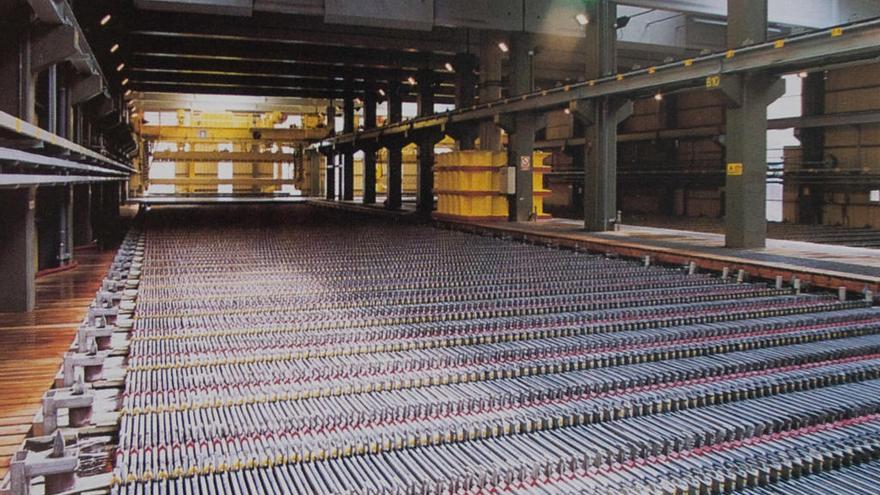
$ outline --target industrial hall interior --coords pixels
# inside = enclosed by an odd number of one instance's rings
[[[880,495],[880,0],[0,0],[0,495],[523,495]]]

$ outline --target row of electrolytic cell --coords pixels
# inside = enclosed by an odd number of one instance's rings
[[[547,347],[529,347],[529,343],[479,344],[461,349],[455,348],[353,354],[350,347],[332,355],[327,348],[313,351],[313,357],[298,349],[249,348],[241,349],[231,348],[209,354],[153,354],[149,356],[131,358],[128,371],[135,372],[174,369],[182,375],[203,375],[207,370],[234,373],[233,366],[244,366],[252,380],[283,381],[289,384],[303,384],[321,388],[327,381],[350,380],[353,384],[381,382],[387,380],[399,381],[406,378],[422,383],[433,383],[446,377],[460,376],[483,377],[490,368],[499,376],[523,374],[540,370],[584,369],[709,354],[854,336],[880,333],[880,322],[874,319],[865,322],[737,333],[722,337],[689,337],[675,341],[627,346],[623,345],[601,348],[586,344],[572,347],[574,337],[555,345],[551,338],[540,341]],[[239,383],[229,375],[222,379],[225,385]]]
[[[240,296],[251,296],[287,294],[306,299],[315,298],[344,302],[361,299],[386,298],[428,300],[460,297],[464,300],[486,297],[518,297],[630,291],[680,287],[710,287],[731,283],[727,281],[705,275],[696,275],[688,277],[671,277],[664,274],[605,280],[560,279],[535,281],[524,284],[522,280],[497,281],[483,284],[447,282],[438,287],[436,281],[390,280],[371,286],[357,286],[342,284],[331,286],[316,282],[299,284],[277,280],[273,283],[264,282],[257,286],[250,282],[219,283],[214,285],[200,284],[197,291],[194,286],[181,286],[145,287],[143,295],[149,302],[179,299],[184,296],[194,300],[234,298]]]
[[[594,267],[541,265],[539,269],[520,269],[513,263],[505,267],[493,267],[480,271],[470,270],[455,263],[444,264],[442,271],[426,267],[385,267],[357,273],[346,271],[330,274],[318,274],[310,272],[298,273],[281,265],[255,270],[229,263],[224,270],[216,264],[211,266],[211,272],[198,272],[181,267],[173,270],[153,270],[145,268],[142,279],[151,285],[162,288],[177,287],[198,287],[215,284],[222,285],[244,282],[261,283],[285,282],[295,287],[326,286],[341,287],[345,286],[381,288],[385,286],[404,287],[421,284],[435,287],[449,284],[467,286],[501,283],[529,283],[549,280],[614,281],[665,273],[671,279],[682,279],[687,276],[684,272],[666,269],[662,270],[644,268],[634,263],[628,262],[609,266]]]
[[[859,495],[875,495],[877,491],[877,485],[880,478],[880,463],[875,459],[862,464],[854,459],[846,459],[847,452],[840,452],[840,462],[843,466],[838,470],[827,472],[818,472],[814,475],[796,478],[784,483],[768,484],[764,486],[745,489],[741,495],[821,495],[836,494]],[[869,450],[858,451],[859,454],[870,452]],[[788,463],[782,465],[787,468]],[[793,463],[792,468],[796,467]]]
[[[877,378],[880,374],[880,361],[875,354],[836,360],[819,361],[797,366],[693,380],[668,382],[659,387],[627,389],[612,393],[564,394],[556,382],[544,380],[557,387],[548,390],[526,389],[527,383],[507,384],[509,395],[500,394],[502,387],[495,387],[495,395],[438,399],[443,390],[434,390],[434,395],[416,394],[419,402],[392,407],[384,404],[365,410],[356,397],[342,396],[333,401],[340,406],[351,405],[351,409],[309,413],[307,400],[260,402],[183,409],[172,412],[158,412],[123,415],[129,437],[120,438],[120,448],[143,448],[225,440],[227,452],[243,455],[242,445],[256,446],[247,439],[260,438],[260,443],[277,441],[286,445],[283,451],[309,449],[316,446],[342,451],[388,438],[399,439],[401,444],[412,445],[450,441],[463,432],[470,438],[516,433],[539,427],[556,428],[638,415],[658,414],[674,410],[700,407],[750,398]],[[377,402],[376,398],[365,397],[364,402]]]
[[[696,372],[683,373],[690,366],[696,366],[708,358],[710,363],[722,363],[732,372],[742,372],[761,368],[750,368],[753,356],[769,359],[791,358],[781,361],[787,365],[798,365],[796,350],[803,348],[810,352],[841,349],[843,354],[826,358],[847,357],[851,344],[868,353],[874,352],[876,326],[859,329],[840,329],[835,335],[836,339],[826,342],[812,338],[812,343],[796,344],[797,339],[788,338],[764,342],[764,347],[743,353],[738,346],[717,347],[696,357],[696,350],[678,353],[654,354],[652,361],[639,363],[636,359],[603,357],[557,362],[556,366],[496,368],[490,365],[484,366],[479,373],[460,373],[438,374],[436,380],[414,380],[411,374],[399,376],[394,380],[364,381],[341,379],[310,384],[292,380],[280,373],[273,379],[253,375],[251,366],[229,367],[230,377],[219,377],[212,368],[168,368],[130,371],[122,404],[129,410],[156,408],[183,408],[243,401],[261,402],[272,396],[281,399],[338,396],[352,396],[354,401],[369,400],[369,392],[398,391],[410,400],[416,400],[411,396],[421,389],[426,396],[443,393],[448,386],[471,388],[486,394],[497,388],[502,392],[509,386],[523,381],[528,384],[535,380],[534,387],[552,389],[551,384],[577,390],[608,374],[622,381],[632,369],[642,370],[641,381],[631,382],[629,386],[652,385],[674,379],[697,379],[703,376]],[[736,366],[736,359],[743,359],[743,366]],[[871,333],[863,337],[855,337],[866,332]],[[625,365],[624,360],[636,363]],[[652,377],[651,372],[661,373]]]
[[[732,299],[712,298],[708,301],[686,302],[649,306],[587,310],[544,304],[516,307],[495,308],[488,304],[475,308],[460,308],[456,311],[444,311],[443,306],[410,310],[396,308],[383,312],[378,309],[365,308],[336,312],[329,310],[306,313],[283,309],[273,310],[226,312],[220,310],[206,314],[183,314],[171,317],[137,317],[133,336],[140,337],[151,335],[176,335],[194,329],[205,332],[260,328],[275,325],[287,325],[297,332],[324,331],[345,328],[365,329],[398,325],[424,324],[429,332],[430,326],[439,327],[447,335],[457,334],[464,336],[479,332],[481,328],[504,328],[512,323],[531,321],[536,328],[552,326],[560,322],[576,325],[599,323],[629,325],[634,329],[663,325],[674,325],[680,322],[700,323],[741,318],[758,318],[806,312],[864,307],[868,304],[863,301],[850,301],[838,304],[831,297],[803,296],[763,297]]]
[[[874,380],[660,414],[558,428],[532,430],[509,435],[468,438],[467,428],[447,443],[407,446],[405,438],[379,438],[377,446],[367,445],[363,453],[328,450],[329,446],[312,445],[312,450],[285,451],[277,438],[242,448],[244,455],[228,454],[223,440],[152,449],[148,452],[118,450],[116,457],[117,476],[122,480],[132,481],[191,475],[210,476],[223,471],[253,468],[258,473],[273,466],[288,470],[299,466],[311,468],[320,478],[311,480],[316,493],[391,492],[416,490],[427,484],[449,493],[456,484],[483,483],[484,487],[506,488],[522,483],[522,489],[534,483],[567,482],[589,478],[591,473],[611,472],[622,465],[635,468],[646,463],[661,465],[671,459],[712,457],[714,453],[738,451],[754,452],[756,445],[771,451],[800,450],[816,455],[815,449],[835,453],[835,447],[871,446],[880,450],[878,412],[880,408],[880,383]],[[345,476],[347,461],[362,460],[373,466],[364,476]],[[744,467],[744,458],[728,468]]]
[[[287,273],[327,277],[343,274],[380,274],[383,270],[393,267],[416,273],[426,273],[436,276],[444,274],[483,272],[491,268],[502,268],[515,269],[520,273],[538,272],[544,266],[561,269],[579,269],[590,272],[602,269],[631,268],[638,265],[632,261],[561,251],[549,251],[533,247],[517,250],[497,249],[473,250],[464,245],[461,249],[435,252],[419,247],[416,254],[388,253],[381,255],[348,255],[339,258],[338,262],[327,264],[318,259],[304,259],[299,254],[287,256],[264,252],[252,259],[230,251],[223,255],[202,260],[190,259],[185,255],[166,263],[151,257],[150,269],[155,272],[178,273],[188,271],[195,275],[202,273],[214,273],[223,267],[216,262],[229,258],[226,271],[251,270],[259,272],[271,268],[284,267]],[[229,270],[234,266],[238,270]]]
[[[804,329],[826,325],[880,322],[880,309],[862,308],[850,310],[783,316],[779,317],[634,330],[625,330],[600,333],[577,333],[555,337],[536,338],[525,329],[512,327],[515,337],[497,341],[475,339],[471,342],[464,342],[457,336],[439,336],[414,324],[408,333],[401,335],[396,332],[377,333],[343,329],[321,333],[316,332],[304,333],[266,330],[262,332],[226,333],[219,331],[181,335],[173,339],[147,338],[133,338],[130,344],[131,360],[147,360],[160,356],[169,356],[176,361],[180,355],[192,360],[210,354],[221,354],[232,349],[242,353],[274,350],[279,351],[299,352],[301,356],[316,359],[329,356],[349,355],[377,355],[370,358],[372,362],[407,360],[409,351],[429,351],[433,354],[415,354],[417,358],[426,357],[446,363],[460,363],[471,362],[470,356],[491,353],[492,359],[504,360],[514,357],[531,357],[561,352],[565,353],[630,348],[634,346],[679,343],[688,339],[711,338],[757,332],[799,328]]]
[[[516,284],[512,285],[465,287],[445,287],[433,289],[347,290],[342,287],[337,290],[321,285],[317,290],[307,290],[300,285],[294,288],[284,285],[272,287],[256,286],[240,287],[207,287],[196,295],[183,299],[179,296],[194,290],[177,289],[146,291],[138,305],[143,313],[153,315],[164,311],[217,306],[242,305],[241,299],[252,305],[274,308],[284,305],[310,309],[329,307],[375,306],[379,304],[389,306],[496,299],[521,299],[530,298],[588,296],[598,300],[628,300],[641,295],[648,299],[664,293],[669,296],[670,288],[683,295],[700,291],[717,291],[728,290],[733,293],[763,289],[760,285],[735,285],[723,284],[717,279],[694,277],[693,279],[671,280],[667,278],[642,280],[637,285],[631,281],[589,284],[580,282],[550,286]]]
[[[171,369],[173,381],[166,384],[179,390],[210,387],[225,388],[246,386],[262,383],[288,388],[290,392],[302,395],[339,395],[342,390],[367,391],[393,389],[418,388],[450,383],[494,380],[498,378],[551,374],[576,370],[585,370],[639,363],[725,353],[740,350],[757,349],[876,334],[880,331],[877,323],[840,328],[790,331],[785,333],[766,333],[752,336],[710,341],[703,341],[666,347],[658,346],[632,350],[562,355],[505,362],[494,362],[432,367],[411,364],[386,364],[374,372],[353,373],[341,357],[333,358],[327,363],[312,367],[293,356],[233,357],[186,364],[131,367],[128,372],[137,379],[126,385],[126,391],[130,393],[152,391],[144,388],[159,383]]]
[[[733,375],[794,366],[809,366],[816,362],[873,356],[878,350],[876,336],[827,342],[821,342],[747,352],[742,352],[585,371],[573,371],[547,375],[507,377],[489,381],[458,382],[413,388],[369,390],[342,387],[334,394],[329,388],[304,395],[283,382],[271,384],[252,383],[223,387],[216,386],[170,389],[159,389],[161,385],[177,382],[174,372],[170,370],[151,376],[156,382],[142,387],[152,386],[158,390],[147,392],[131,392],[123,396],[124,414],[172,413],[195,408],[246,406],[265,409],[267,417],[296,419],[297,414],[303,418],[340,417],[333,422],[356,423],[363,417],[383,418],[390,410],[419,411],[419,417],[433,415],[440,410],[470,409],[476,404],[508,404],[512,401],[530,401],[552,397],[580,397],[642,387],[662,387],[674,382],[710,379],[727,374]]]
[[[587,311],[644,306],[656,306],[718,300],[755,298],[788,295],[790,291],[748,286],[729,286],[725,287],[710,287],[680,288],[671,293],[668,289],[633,292],[498,298],[482,298],[475,300],[445,302],[383,301],[378,299],[348,303],[318,302],[303,304],[288,296],[269,296],[261,298],[192,301],[188,303],[178,303],[164,302],[146,306],[140,314],[140,319],[221,314],[246,314],[272,312],[308,317],[336,315],[341,318],[351,318],[365,316],[374,318],[431,315],[458,315],[483,311],[519,311],[540,310],[553,312],[572,311]]]

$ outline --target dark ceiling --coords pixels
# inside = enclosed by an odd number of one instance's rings
[[[250,18],[225,16],[145,11],[136,9],[130,0],[79,0],[74,6],[78,18],[112,84],[120,84],[125,77],[129,79],[128,88],[138,91],[306,97],[315,98],[342,97],[348,77],[355,92],[363,92],[367,79],[384,88],[389,80],[405,81],[420,69],[430,68],[435,71],[437,102],[451,102],[454,94],[454,74],[445,69],[445,64],[455,62],[455,54],[468,51],[468,33],[462,30],[442,29],[426,32],[328,25],[316,17],[256,13]],[[100,19],[111,13],[111,21],[100,27]],[[415,100],[416,93],[413,88],[403,98]],[[109,51],[116,42],[121,46],[114,54]],[[121,72],[116,70],[120,63],[126,64]]]
[[[456,64],[456,54],[478,54],[480,30],[436,28],[431,32],[325,24],[322,17],[284,15],[256,12],[250,17],[240,17],[138,10],[131,0],[74,0],[77,17],[112,84],[117,88],[128,78],[126,88],[136,91],[328,98],[342,98],[348,81],[356,95],[372,85],[385,89],[390,80],[404,82],[421,68],[434,70],[436,102],[453,103],[455,74],[446,69],[446,63]],[[580,41],[573,37],[546,37],[537,43],[542,47],[536,59],[536,86],[545,88],[578,79],[584,71],[578,54]],[[636,56],[619,55],[621,64],[650,63],[651,59],[660,60],[669,53],[646,54],[643,50]],[[403,84],[403,100],[414,101],[417,95],[415,87]],[[113,17],[104,27],[99,22],[108,13]],[[116,42],[121,46],[114,54],[110,50]],[[121,71],[116,71],[120,63],[126,64]]]

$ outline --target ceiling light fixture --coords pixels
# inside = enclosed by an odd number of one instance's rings
[[[575,18],[579,25],[584,26],[588,25],[589,24],[589,20],[588,16],[584,13],[580,13],[575,16]]]
[[[106,14],[100,21],[100,25],[103,26],[104,26],[109,23],[112,17],[111,14]]]
[[[803,72],[798,73],[798,77],[802,79],[803,79],[807,78],[809,74],[805,71],[801,71]]]
[[[450,72],[454,72],[454,68],[452,64],[448,62],[444,64],[446,65],[445,66],[446,70]]]
[[[411,85],[416,85],[416,80],[414,79],[415,78],[411,76],[407,78],[407,82]]]
[[[117,73],[118,72],[120,72],[125,68],[125,64],[124,63],[120,63],[116,68]]]
[[[661,92],[657,92],[654,96],[654,99],[657,101],[662,101],[663,99],[663,95]]]
[[[128,84],[129,82],[129,78],[125,78],[121,81],[121,85],[124,86]]]
[[[117,43],[110,48],[110,53],[115,53],[119,48],[121,46]]]
[[[384,89],[380,88],[378,90],[379,95],[383,96],[382,97],[386,96],[386,93]]]
[[[505,53],[509,52],[509,47],[504,41],[498,43],[498,46],[501,51]]]

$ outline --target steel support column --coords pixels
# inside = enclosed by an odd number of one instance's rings
[[[82,246],[91,244],[94,239],[92,228],[92,221],[91,217],[92,207],[91,190],[92,186],[88,184],[74,185],[73,226],[73,247]]]
[[[346,201],[350,201],[354,199],[354,150],[350,147],[346,147],[342,154],[343,166],[342,199]],[[353,89],[353,82],[350,78],[346,78],[345,82],[344,105],[343,113],[344,123],[344,133],[350,133],[354,131],[354,125],[355,109]]]
[[[336,193],[335,188],[336,177],[335,176],[336,171],[335,164],[335,152],[331,152],[326,155],[326,176],[325,181],[326,199],[330,201],[335,200]],[[332,99],[330,99],[326,110],[327,120],[327,126],[331,135],[335,134],[335,121],[336,117],[335,106]]]
[[[373,204],[376,200],[376,150],[371,147],[363,150],[364,155],[363,186],[363,204]],[[368,83],[364,95],[364,129],[371,129],[376,127],[377,123],[377,104],[376,91],[375,87],[372,83]]]
[[[810,184],[797,184],[798,202],[797,222],[804,224],[822,224],[823,220],[824,188],[822,183],[818,182]],[[825,136],[825,129],[821,127],[798,128],[798,135],[802,148],[802,168],[825,168],[824,152]],[[820,116],[825,113],[825,75],[823,71],[811,73],[803,80],[802,101],[802,113],[803,117]]]
[[[404,143],[395,141],[388,142],[387,149],[388,162],[387,179],[387,191],[386,208],[393,210],[401,209],[402,201],[402,148]],[[402,121],[402,103],[400,82],[398,77],[389,83],[388,96],[388,118],[391,123],[398,123]]]
[[[479,91],[480,103],[484,103],[499,100],[502,94],[502,54],[499,49],[498,44],[501,38],[488,31],[483,30],[479,58]],[[501,151],[501,130],[491,121],[482,121],[479,125],[480,150]]]
[[[417,200],[417,211],[423,214],[430,214],[433,209],[434,198],[433,187],[434,144],[433,139],[420,139],[418,143]],[[433,114],[434,102],[434,76],[431,70],[423,69],[418,72],[418,116],[428,116]]]
[[[0,273],[4,274],[0,280],[0,312],[21,312],[33,310],[35,302],[35,286],[34,282],[36,249],[35,242],[35,210],[36,188],[31,187],[22,189],[0,190],[0,264]]]
[[[617,209],[617,148],[617,124],[631,112],[631,106],[627,102],[609,97],[601,97],[580,109],[579,116],[587,123],[585,139],[587,145],[585,149],[584,218],[586,231],[606,231],[612,229]],[[587,6],[587,15],[590,21],[586,26],[587,49],[586,56],[586,76],[588,80],[611,75],[616,72],[616,3],[604,2],[590,2]]]

